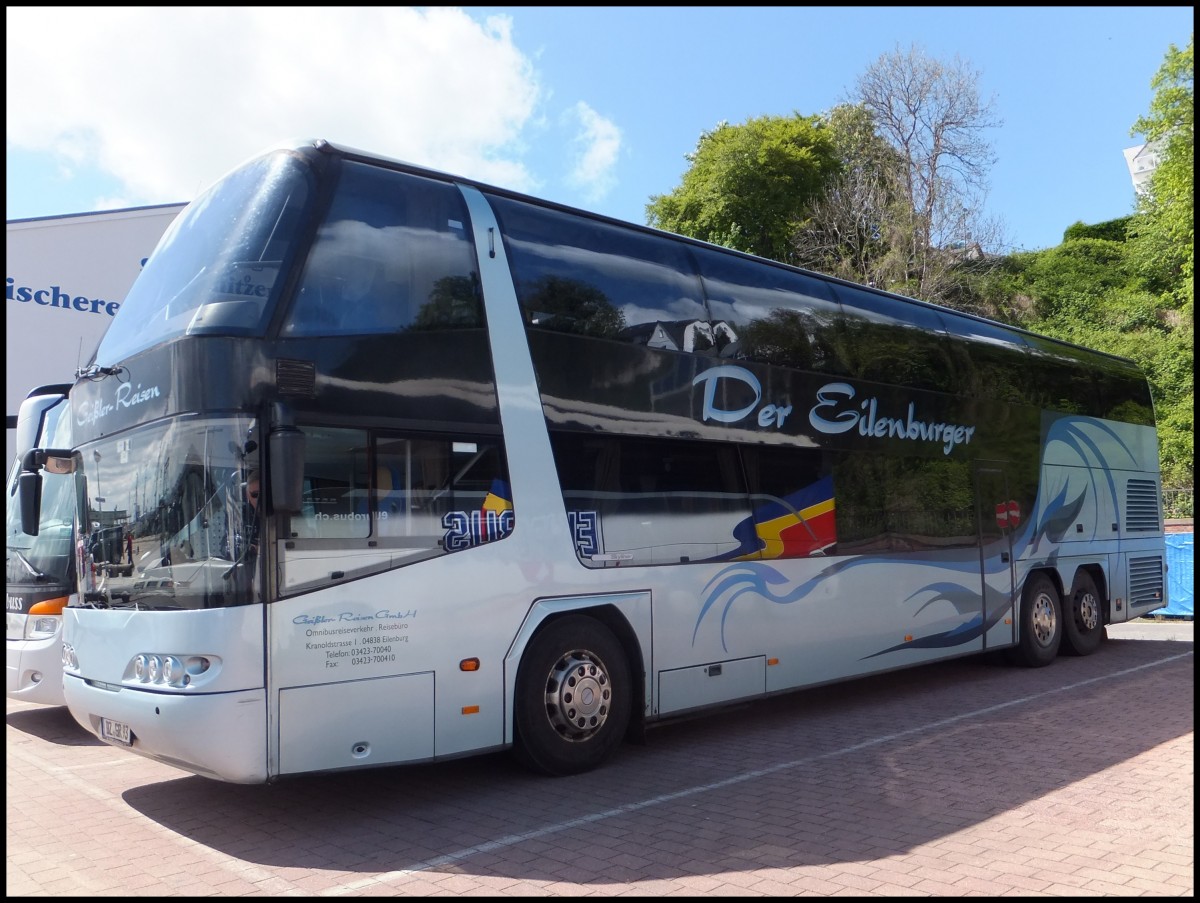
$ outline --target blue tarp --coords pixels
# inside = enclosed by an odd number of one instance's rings
[[[1167,579],[1168,606],[1151,613],[1155,616],[1164,616],[1194,618],[1194,533],[1168,533],[1166,537],[1166,553],[1168,570]]]

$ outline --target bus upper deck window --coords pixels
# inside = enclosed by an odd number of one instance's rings
[[[345,168],[329,212],[319,231],[306,263],[297,295],[282,331],[285,337],[398,333],[411,329],[478,324],[482,322],[475,295],[474,253],[464,223],[468,221],[461,196],[453,185],[384,169],[349,163]],[[460,295],[464,290],[473,315],[462,323]]]

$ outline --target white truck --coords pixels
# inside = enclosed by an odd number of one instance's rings
[[[20,405],[33,387],[73,381],[76,369],[84,364],[107,328],[144,262],[185,204],[171,204],[7,221],[6,256],[6,462],[12,462],[16,453],[16,422]]]

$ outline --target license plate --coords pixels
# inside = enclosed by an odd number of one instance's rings
[[[101,738],[119,743],[126,746],[130,746],[132,742],[132,737],[129,725],[102,717],[100,734]]]

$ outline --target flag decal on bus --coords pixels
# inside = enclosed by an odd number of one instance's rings
[[[782,498],[767,502],[754,510],[752,514],[733,529],[734,536],[740,543],[738,548],[716,560],[776,559],[805,557],[828,553],[837,542],[835,507],[832,476],[827,476]]]

